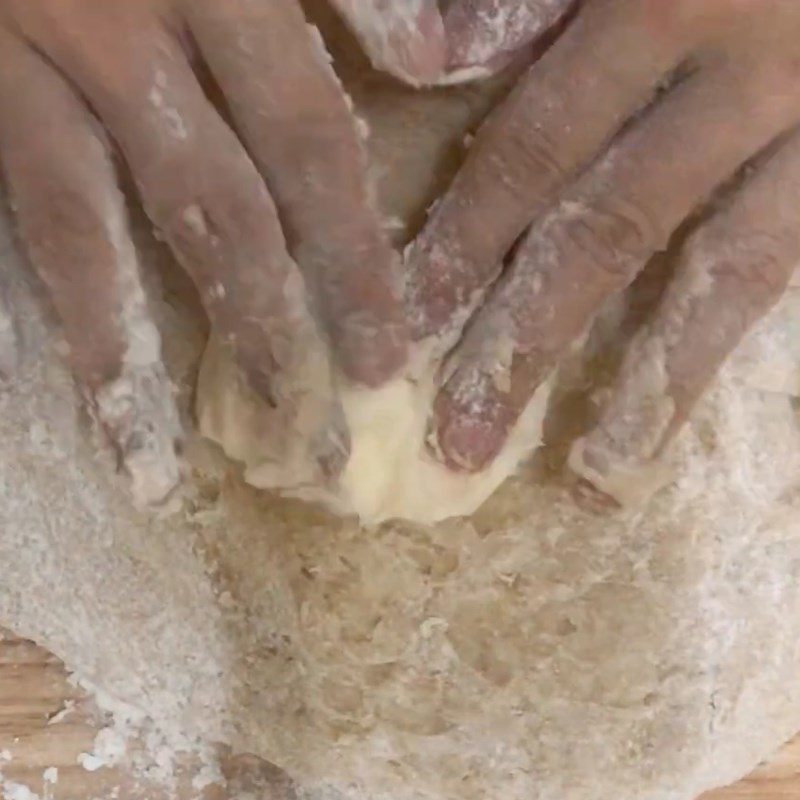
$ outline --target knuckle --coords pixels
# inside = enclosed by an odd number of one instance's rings
[[[148,194],[150,216],[174,245],[195,255],[202,254],[204,258],[225,249],[228,256],[241,250],[251,254],[253,242],[267,227],[264,220],[270,220],[270,202],[265,187],[251,175],[243,174],[241,170],[207,163],[199,167],[202,174],[198,178],[198,163],[193,158],[187,163],[179,162],[166,170]]]
[[[487,162],[505,187],[514,195],[525,196],[535,189],[540,190],[542,184],[560,185],[567,173],[567,169],[560,163],[557,147],[542,130],[536,130],[536,123],[530,120],[524,119],[501,125],[496,134],[498,139],[502,137],[502,147],[495,147],[492,141],[487,142],[487,152],[492,153]],[[496,136],[489,136],[490,141]]]
[[[752,309],[761,310],[770,308],[783,294],[789,284],[798,249],[796,235],[751,230],[743,235],[727,240],[724,245],[715,241],[714,250],[710,251],[711,243],[700,240],[693,246],[693,257],[710,263],[714,279],[731,284],[735,290],[748,299]]]
[[[50,270],[77,265],[86,260],[95,261],[98,249],[104,249],[107,241],[107,226],[103,216],[83,192],[67,185],[58,186],[55,182],[47,195],[36,198],[20,207],[19,216],[21,232],[34,259],[44,268]]]
[[[614,203],[597,204],[567,203],[561,205],[565,215],[563,233],[570,251],[580,251],[588,265],[598,272],[605,275],[615,284],[627,282],[655,251],[662,248],[667,238],[649,214],[639,205],[618,201]]]

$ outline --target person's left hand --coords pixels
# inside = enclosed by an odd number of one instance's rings
[[[148,311],[112,153],[126,166],[158,236],[166,242],[195,284],[212,326],[231,352],[249,386],[259,397],[292,413],[297,383],[309,384],[316,365],[332,360],[353,383],[379,386],[405,364],[408,336],[401,300],[399,263],[370,199],[363,145],[354,116],[317,33],[307,22],[300,0],[0,0],[0,169],[16,215],[18,233],[61,319],[68,359],[89,407],[143,504],[157,504],[170,497],[181,478],[180,434],[170,381],[161,362],[159,335]],[[434,0],[332,0],[376,64],[413,85],[431,82],[443,71],[445,53],[442,22]],[[347,458],[347,435],[334,402],[318,392],[326,408],[318,461],[327,476]],[[13,372],[16,358],[13,311],[0,301],[0,372]]]

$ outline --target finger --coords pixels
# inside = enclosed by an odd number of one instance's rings
[[[661,458],[665,448],[689,417],[690,412],[718,370],[749,329],[770,310],[783,293],[800,258],[800,228],[797,224],[797,210],[800,206],[800,135],[796,134],[750,176],[729,207],[718,213],[689,240],[677,275],[651,324],[633,342],[597,427],[574,446],[570,461],[573,470],[624,506],[646,498],[669,477]]]
[[[450,366],[452,373],[436,403],[439,445],[450,465],[470,471],[480,469],[493,459],[528,400],[568,347],[580,338],[604,300],[627,285],[655,251],[665,249],[672,232],[691,211],[745,161],[789,126],[796,116],[796,98],[771,92],[743,66],[721,72],[702,72],[675,89],[635,126],[585,175],[554,209],[537,221],[519,248],[514,264],[472,326]]]
[[[651,97],[657,84],[680,60],[692,43],[676,35],[671,26],[659,26],[656,34],[642,3],[588,3],[573,23],[481,129],[458,176],[441,202],[435,207],[426,226],[408,254],[408,299],[417,338],[455,330],[488,284],[496,278],[505,255],[532,220],[588,160],[596,155],[626,120]]]
[[[350,378],[368,385],[380,384],[405,362],[407,333],[401,302],[399,263],[383,232],[367,190],[365,157],[354,119],[341,88],[326,59],[321,39],[315,38],[295,0],[264,2],[233,0],[226,3],[192,0],[185,11],[203,54],[227,96],[237,124],[279,208],[290,249],[317,295],[317,303],[324,316],[341,366]]]
[[[98,420],[115,446],[122,466],[130,473],[135,499],[144,506],[163,503],[180,482],[180,464],[177,451],[181,434],[170,383],[161,363],[159,335],[147,311],[136,256],[127,231],[127,219],[109,155],[92,118],[62,79],[33,52],[0,31],[0,158],[16,212],[20,234],[60,316],[72,366]]]
[[[253,389],[271,404],[279,400],[278,371],[285,376],[303,370],[310,353],[320,347],[314,325],[306,307],[304,282],[286,249],[275,208],[261,178],[239,142],[206,99],[178,43],[147,12],[149,7],[117,3],[98,6],[94,11],[92,36],[65,26],[70,35],[54,38],[50,30],[35,31],[36,38],[83,90],[120,147],[133,174],[148,215],[194,281],[214,327],[231,346]],[[119,52],[110,59],[107,42],[115,42]]]
[[[570,7],[575,4],[575,0],[454,0],[448,8],[444,20],[448,44],[448,66],[452,71],[475,67],[488,67],[492,72],[505,65],[513,54],[537,39],[557,23]]]
[[[332,5],[336,8],[360,41],[374,66],[389,73],[414,86],[436,83],[444,74],[447,55],[444,28],[436,0],[394,0],[388,3],[383,0],[331,0]]]

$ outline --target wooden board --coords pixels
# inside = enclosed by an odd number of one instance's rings
[[[146,783],[124,768],[102,768],[90,773],[78,761],[82,753],[92,753],[95,736],[104,725],[91,701],[71,685],[61,663],[49,653],[0,629],[0,773],[0,796],[5,800],[35,800],[20,787],[27,787],[42,800],[173,800],[164,791]],[[704,795],[701,800],[800,800],[800,740],[799,736],[770,762],[736,785]],[[231,795],[247,791],[260,800],[292,800],[294,794],[286,778],[275,768],[252,757],[233,757],[223,752],[221,756],[226,777],[236,791],[225,791],[213,786],[200,793],[201,800],[229,800]],[[199,794],[191,788],[191,780],[198,770],[197,765],[187,761],[182,764],[178,800],[194,800]],[[58,769],[58,780],[52,784],[45,780],[45,770],[52,779],[52,767]],[[129,751],[136,751],[134,742]]]
[[[228,800],[232,796],[251,796],[260,800],[296,800],[287,777],[274,767],[254,757],[233,756],[221,749],[218,754],[224,775],[233,791],[225,791],[213,785],[200,792],[192,788],[192,781],[199,773],[202,766],[187,758],[178,764],[176,791],[165,791],[140,777],[141,770],[104,767],[90,772],[79,763],[82,754],[92,754],[97,733],[106,725],[91,700],[71,684],[61,662],[47,651],[0,629],[0,800],[177,800]],[[143,748],[135,740],[126,747],[130,757],[141,755]],[[57,781],[49,783],[45,777],[55,778],[54,767],[57,771]]]

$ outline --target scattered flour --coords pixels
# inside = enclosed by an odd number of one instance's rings
[[[40,800],[39,795],[31,790],[28,786],[11,781],[3,781],[2,786],[4,800]]]
[[[151,783],[169,790],[175,790],[182,757],[190,757],[197,766],[192,782],[193,789],[199,792],[213,784],[225,784],[215,748],[197,737],[187,736],[172,729],[167,730],[158,726],[146,713],[132,705],[118,700],[89,681],[73,677],[73,682],[92,696],[98,708],[110,724],[98,733],[94,741],[92,752],[79,754],[78,763],[90,772],[122,765],[137,780]]]
[[[95,755],[84,753],[80,753],[76,761],[88,772],[94,772],[104,767],[109,766],[109,764],[100,757]]]

